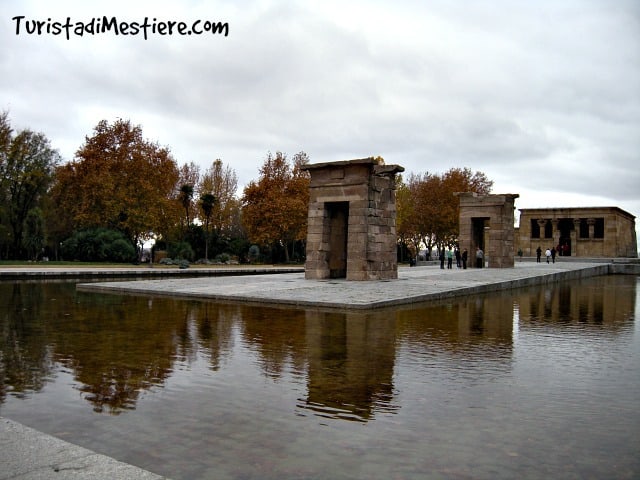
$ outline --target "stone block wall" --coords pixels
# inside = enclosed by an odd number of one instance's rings
[[[307,165],[303,167],[311,173],[308,222],[307,255],[304,274],[307,279],[345,278],[349,280],[376,280],[397,278],[395,182],[395,174],[405,169],[396,165],[385,166],[373,158]],[[341,237],[343,229],[347,231],[344,245]],[[343,215],[345,224],[344,228],[340,222]]]
[[[525,256],[534,256],[538,245],[543,249],[560,246],[566,248],[566,254],[573,257],[606,258],[637,258],[637,245],[635,217],[629,213],[617,207],[569,207],[565,208],[548,208],[520,209],[520,220],[516,238],[517,242],[516,249],[521,248]],[[534,233],[532,225],[537,227]]]
[[[514,203],[519,194],[481,195],[471,192],[456,193],[460,199],[459,236],[460,251],[467,249],[469,257],[469,267],[476,267],[475,257],[476,248],[480,247],[484,253],[485,260],[490,268],[508,268],[514,266],[515,247],[514,226]]]

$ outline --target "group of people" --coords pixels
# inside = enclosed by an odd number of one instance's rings
[[[451,248],[444,249],[439,249],[438,254],[441,269],[445,269],[445,262],[446,260],[447,269],[452,269],[453,261],[455,257],[457,268],[467,269],[468,253],[466,248],[461,253],[458,247],[456,247],[452,250]],[[552,247],[546,249],[544,253],[546,258],[546,263],[555,263],[556,255],[562,255],[564,250],[565,256],[568,247],[562,247],[558,246],[558,248]],[[484,252],[478,247],[476,250],[476,268],[482,268],[484,265]],[[543,251],[539,245],[536,251],[537,261],[540,264]],[[522,251],[521,248],[518,252],[518,256],[522,259]]]
[[[549,265],[550,261],[555,264],[555,260],[557,252],[558,252],[555,247],[550,247],[552,248],[547,248],[545,252],[546,261]],[[537,263],[541,263],[542,250],[540,246],[537,247],[536,252]]]
[[[454,257],[456,260],[456,264],[457,268],[467,269],[468,253],[467,248],[460,252],[460,248],[456,247],[452,250],[451,248],[443,249],[439,251],[440,268],[445,269],[445,259],[447,264],[447,269],[452,269],[453,261]],[[477,248],[476,255],[476,265],[479,269],[483,266],[484,254],[480,248]]]

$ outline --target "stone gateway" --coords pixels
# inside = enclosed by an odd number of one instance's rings
[[[379,159],[369,158],[304,165],[302,168],[310,172],[310,200],[309,204],[305,272],[305,279],[344,278],[348,280],[384,280],[397,278],[396,193],[396,173],[404,171],[400,165],[385,165]]]
[[[459,231],[459,242],[460,250],[468,249],[469,258],[475,258],[477,249],[483,250],[483,261],[493,268],[503,268],[514,267],[514,203],[519,194],[492,194],[482,195],[472,192],[461,192],[454,194],[460,198]],[[475,262],[470,262],[470,266],[475,266]]]

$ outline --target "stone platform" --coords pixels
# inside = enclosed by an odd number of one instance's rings
[[[147,280],[121,281],[77,284],[78,290],[96,292],[138,294],[154,296],[158,295],[212,300],[225,302],[336,309],[374,309],[508,289],[614,273],[610,263],[558,262],[554,264],[527,262],[517,262],[514,268],[497,269],[493,268],[440,270],[439,266],[417,267],[400,267],[397,280],[360,281],[334,280],[309,280],[304,278],[304,273],[283,273],[271,275],[192,278],[174,278]]]

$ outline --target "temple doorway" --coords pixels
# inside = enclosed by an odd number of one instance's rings
[[[572,244],[571,239],[571,233],[574,228],[574,224],[573,219],[563,218],[558,221],[559,240],[559,244],[556,246],[559,250],[558,255],[563,256],[571,256],[571,248]]]
[[[329,249],[328,256],[329,278],[346,278],[347,268],[347,250],[348,234],[349,202],[331,202],[325,204],[329,225]]]
[[[488,218],[480,218],[476,217],[472,219],[472,252],[469,252],[470,255],[474,255],[475,259],[475,249],[480,248],[485,254],[485,229],[488,225]]]

